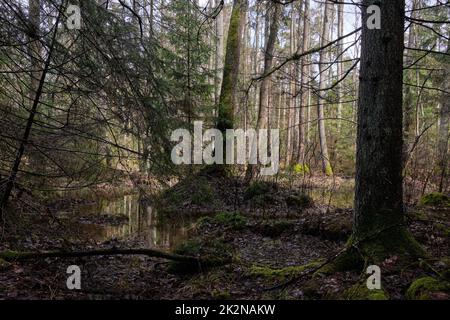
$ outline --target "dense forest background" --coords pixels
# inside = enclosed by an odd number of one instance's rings
[[[302,251],[284,240],[286,257],[290,253],[298,265],[328,254],[331,258],[312,265],[315,272],[331,266],[334,273],[344,265],[386,264],[388,270],[403,253],[416,257],[422,250],[411,236],[411,232],[425,249],[434,247],[432,262],[426,262],[439,288],[429,298],[448,298],[449,228],[448,222],[450,109],[450,3],[443,0],[338,1],[292,0],[70,0],[0,1],[0,178],[2,250],[33,251],[52,250],[51,258],[75,250],[68,258],[83,257],[86,249],[98,246],[66,239],[79,216],[74,214],[66,222],[60,212],[85,212],[75,206],[105,198],[139,193],[139,220],[135,226],[141,234],[142,202],[158,210],[158,217],[167,228],[187,219],[185,214],[209,214],[195,223],[195,232],[215,238],[218,231],[227,243],[251,229],[263,234],[263,239],[245,238],[256,252],[259,240],[308,229],[315,236],[326,234],[326,249],[311,247],[309,258],[301,259]],[[274,177],[261,177],[253,164],[227,165],[225,170],[206,165],[175,165],[171,159],[172,148],[171,133],[180,127],[193,131],[195,121],[203,121],[205,129],[280,129],[280,170]],[[272,283],[298,277],[305,269],[286,271],[294,262],[273,253],[258,262],[254,256],[243,258],[254,264],[280,259],[269,271],[253,265],[248,270]],[[216,251],[228,251],[216,244],[195,246],[191,243],[161,256],[154,252],[143,253],[191,265],[194,256],[213,255],[215,259],[205,259],[204,266],[217,264]],[[422,264],[399,283],[386,285],[393,298],[404,298],[407,287],[421,273]],[[381,5],[381,31],[371,30],[366,24],[369,4]],[[233,287],[225,293],[216,288],[202,288],[214,297],[269,297],[247,290],[234,294]],[[404,225],[408,214],[421,218],[423,229]],[[331,297],[323,282],[316,291],[306,286],[314,292],[309,298]],[[349,275],[337,277],[342,291],[357,281]],[[335,201],[333,194],[345,189],[352,195],[342,201]],[[6,265],[24,257],[0,254]],[[106,242],[99,245],[109,255],[118,254]],[[424,240],[414,232],[429,234],[430,230],[439,234]],[[124,247],[143,247],[141,242],[126,242]],[[124,200],[127,214],[133,211],[131,202]],[[180,296],[199,289],[182,288]],[[51,234],[60,242],[38,237]],[[364,259],[354,258],[356,246]],[[5,284],[13,278],[4,274]],[[44,288],[35,295],[46,296]],[[315,195],[320,188],[320,201]]]

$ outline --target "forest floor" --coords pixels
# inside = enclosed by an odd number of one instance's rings
[[[448,202],[437,206],[414,206],[407,209],[408,228],[430,257],[407,266],[401,265],[395,255],[387,259],[381,265],[383,290],[379,295],[364,289],[368,275],[362,270],[339,272],[327,275],[315,273],[317,269],[341,251],[351,232],[352,209],[313,203],[301,187],[277,183],[257,183],[247,187],[238,179],[226,179],[205,175],[180,183],[163,194],[158,203],[166,209],[163,213],[166,219],[177,219],[177,214],[199,211],[204,212],[190,230],[188,239],[174,251],[181,254],[220,258],[228,263],[217,267],[203,267],[195,272],[179,263],[143,256],[107,256],[68,258],[50,258],[8,262],[0,260],[0,299],[303,299],[450,299],[450,210]],[[40,214],[23,212],[2,236],[0,250],[35,251],[47,250],[82,251],[104,248],[141,248],[146,246],[142,239],[132,236],[100,242],[86,237],[75,227],[78,219],[87,219],[75,216],[68,220],[60,220],[50,209]],[[68,290],[66,286],[68,265],[79,265],[82,271],[81,290]],[[120,218],[97,217],[95,223],[110,224],[122,224]],[[336,189],[347,187],[349,183],[341,179],[330,182]]]

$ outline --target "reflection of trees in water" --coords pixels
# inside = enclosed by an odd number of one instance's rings
[[[144,202],[140,201],[139,195],[127,195],[115,200],[105,199],[98,201],[99,206],[96,206],[94,214],[100,214],[123,215],[128,217],[128,223],[118,226],[102,226],[98,228],[97,238],[100,240],[105,240],[113,238],[121,238],[129,236],[135,236],[139,237],[147,243],[149,247],[154,247],[168,249],[172,247],[184,239],[187,233],[187,229],[182,224],[175,221],[166,219],[163,221],[159,219],[157,211],[152,207]]]

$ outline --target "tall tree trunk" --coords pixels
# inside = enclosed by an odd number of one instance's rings
[[[327,85],[327,80],[326,82],[327,74],[325,65],[326,55],[326,51],[322,50],[319,56],[319,71],[320,75],[319,94],[319,99],[317,108],[318,118],[318,128],[320,144],[321,156],[322,167],[323,173],[329,176],[333,174],[333,170],[329,159],[329,155],[326,134],[326,129],[324,111],[324,102],[323,95],[325,94],[324,90]],[[322,28],[321,42],[321,46],[325,46],[329,42],[330,24],[330,8],[331,4],[327,1],[324,5],[323,24]]]
[[[255,7],[256,13],[255,36],[255,46],[253,66],[253,74],[256,75],[259,73],[259,60],[260,38],[260,28],[261,28],[259,7],[256,3]],[[258,102],[259,94],[259,87],[257,82],[254,87],[254,105],[255,119],[257,119],[257,115],[259,111],[259,100]]]
[[[341,119],[342,115],[342,106],[343,108],[342,99],[342,85],[340,82],[337,86],[337,96],[338,100],[337,111],[337,119],[338,117],[337,126],[337,135],[339,138],[342,123]],[[344,28],[344,19],[343,15],[344,9],[344,4],[339,2],[338,7],[338,38],[341,38],[343,36]],[[338,81],[343,75],[343,62],[339,62],[343,60],[343,40],[338,41],[338,56],[340,56],[338,59],[337,67]]]
[[[446,189],[444,183],[449,181],[447,180],[448,173],[449,159],[448,152],[450,133],[449,134],[450,124],[450,63],[447,62],[444,66],[443,91],[441,99],[441,105],[439,117],[439,124],[438,147],[438,166],[440,175],[439,186],[439,192],[442,192]],[[447,53],[450,53],[450,40],[448,40]],[[450,32],[448,32],[448,36],[450,37]]]
[[[363,8],[377,3],[381,9],[381,29],[368,29],[366,25],[368,14],[363,10],[363,24],[361,51],[360,91],[358,106],[355,208],[352,241],[371,262],[380,262],[390,254],[409,255],[421,255],[422,251],[403,226],[404,222],[402,162],[402,103],[404,23],[405,5],[404,0],[363,0]]]
[[[279,4],[273,3],[271,10],[270,8],[271,14],[266,14],[266,25],[270,24],[266,45],[264,57],[264,65],[263,74],[265,74],[272,68],[273,62],[275,45],[277,37],[281,12],[281,8]],[[268,128],[269,124],[268,120],[269,114],[269,94],[270,76],[265,76],[260,85],[260,99],[258,116],[256,128],[259,129],[264,128]],[[246,176],[246,180],[249,181],[255,176],[257,166],[250,164],[247,169]]]
[[[225,57],[222,83],[219,102],[217,128],[223,132],[224,132],[228,129],[232,129],[234,125],[234,113],[236,106],[238,77],[240,61],[240,54],[242,38],[241,33],[243,29],[243,23],[245,20],[241,17],[246,10],[247,4],[247,0],[234,0],[233,8],[230,19]]]
[[[295,63],[290,65],[289,86],[289,114],[287,132],[286,164],[287,167],[291,165],[293,155],[295,138],[295,129],[296,99],[295,95],[296,87],[296,67]],[[295,18],[295,5],[293,2],[291,6],[290,41],[290,54],[292,55],[296,52],[295,43],[295,33],[296,27]]]
[[[404,100],[403,109],[403,128],[404,134],[403,157],[403,163],[404,167],[406,166],[410,149],[414,139],[415,131],[414,121],[415,115],[414,110],[413,95],[413,91],[411,86],[405,86]],[[414,23],[410,23],[409,30],[408,41],[407,46],[411,48],[415,46],[415,27]],[[412,5],[412,17],[416,17],[416,11],[414,11],[418,5],[418,0],[413,0]],[[405,63],[407,66],[414,62],[414,58],[411,56],[407,56]],[[413,51],[408,51],[407,54],[409,55],[413,54]]]
[[[301,83],[300,92],[299,127],[298,155],[297,162],[301,164],[305,164],[305,135],[304,112],[305,107],[309,110],[309,100],[309,94],[310,90],[307,88],[310,76],[310,68],[309,63],[308,56],[301,58],[300,65]],[[302,37],[301,52],[305,52],[309,50],[310,44],[310,0],[304,0],[303,17],[303,28]]]
[[[215,104],[217,108],[219,102],[221,86],[222,71],[223,65],[224,43],[224,9],[223,7],[218,15],[215,20],[216,37],[215,60],[215,68],[216,72],[214,89],[215,87]],[[215,7],[217,7],[219,1],[215,0]]]

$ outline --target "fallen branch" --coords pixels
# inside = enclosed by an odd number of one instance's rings
[[[70,258],[77,257],[100,256],[125,255],[142,255],[150,257],[162,258],[181,262],[196,263],[201,263],[200,259],[194,257],[175,254],[165,252],[151,249],[120,249],[115,248],[111,249],[106,249],[87,251],[76,251],[72,252],[58,251],[30,252],[23,252],[11,251],[9,250],[0,252],[0,259],[9,262],[43,258]]]

